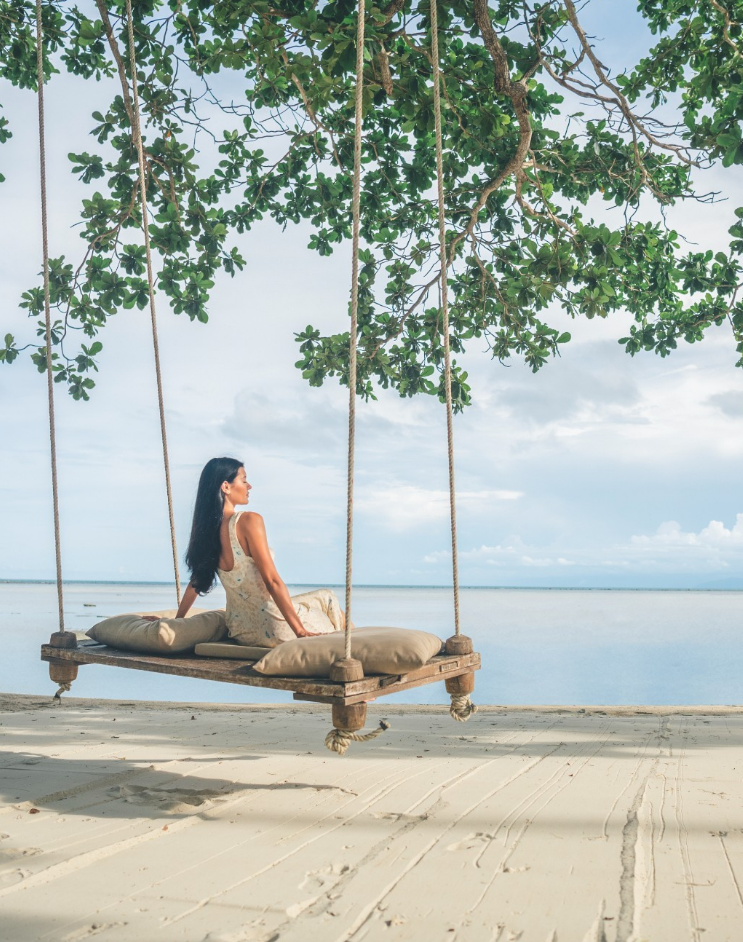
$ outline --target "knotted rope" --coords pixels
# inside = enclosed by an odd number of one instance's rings
[[[460,617],[455,483],[453,418],[451,365],[448,299],[443,163],[443,150],[441,116],[437,0],[431,0],[431,15],[434,113],[435,121],[438,210],[442,327],[444,347],[446,415],[447,433],[452,564],[455,635],[461,635]]]
[[[345,659],[351,658],[352,553],[353,529],[353,499],[355,464],[355,409],[357,374],[358,285],[359,266],[360,213],[361,158],[363,105],[363,64],[365,25],[365,0],[358,0],[358,10],[356,44],[355,128],[354,133],[354,168],[352,206],[352,268],[351,291],[351,320],[349,344],[349,416],[348,439],[347,502],[347,517],[345,591]]]
[[[344,755],[352,741],[359,742],[364,742],[376,738],[389,729],[390,725],[385,720],[381,720],[378,728],[364,734],[349,730],[334,728],[328,733],[325,739],[325,744],[328,749],[335,752],[339,755]]]
[[[177,598],[180,606],[181,594],[170,471],[166,428],[165,411],[155,301],[154,280],[148,220],[144,151],[141,133],[139,100],[131,0],[126,0],[126,7],[130,69],[131,73],[133,105],[133,115],[132,134],[138,157],[139,186],[145,247],[151,321],[163,458],[174,572]]]
[[[70,691],[71,687],[71,683],[65,682],[60,684],[57,691],[54,695],[54,700],[60,701],[62,694]]]
[[[62,574],[56,440],[56,430],[54,400],[54,385],[52,369],[53,355],[51,329],[47,200],[45,146],[43,39],[41,0],[36,0],[37,93],[40,165],[40,185],[41,207],[45,328],[46,365],[52,487],[58,614],[59,631],[64,631],[64,608]]]
[[[469,694],[461,695],[457,695],[451,694],[450,714],[452,718],[460,722],[466,722],[470,717],[478,711],[478,707],[471,700]]]

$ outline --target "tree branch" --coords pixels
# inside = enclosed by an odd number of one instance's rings
[[[96,0],[96,4],[104,26],[109,44],[115,61],[122,88],[122,93],[126,111],[132,128],[135,126],[134,112],[129,89],[129,84],[123,59],[116,40],[106,6],[103,0]]]
[[[531,143],[532,129],[529,110],[526,99],[528,90],[526,80],[513,81],[510,76],[507,57],[500,41],[494,30],[490,16],[490,10],[487,0],[474,0],[473,7],[474,18],[494,65],[494,84],[496,93],[506,95],[511,101],[519,126],[519,140],[515,151],[499,174],[484,187],[477,202],[471,212],[467,226],[451,242],[449,252],[449,264],[453,261],[455,249],[459,243],[473,233],[480,212],[486,204],[489,196],[502,185],[504,181],[522,168]]]

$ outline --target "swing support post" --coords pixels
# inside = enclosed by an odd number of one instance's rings
[[[58,701],[63,693],[69,691],[71,685],[78,676],[78,664],[73,661],[60,658],[48,657],[50,679],[58,685],[58,690],[54,697]],[[53,649],[66,651],[77,648],[77,641],[76,636],[72,631],[56,631],[51,635],[49,645]]]

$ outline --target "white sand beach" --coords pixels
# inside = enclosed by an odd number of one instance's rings
[[[92,938],[115,942],[228,942],[394,940],[481,942],[719,942],[740,940],[743,909],[743,711],[735,708],[483,708],[466,726],[454,723],[443,708],[375,704],[369,721],[388,716],[393,728],[371,744],[354,744],[343,759],[326,751],[322,739],[330,726],[328,710],[307,706],[220,706],[68,699],[56,707],[40,696],[2,696],[0,702],[2,746],[0,836],[0,923],[4,940],[72,942]]]

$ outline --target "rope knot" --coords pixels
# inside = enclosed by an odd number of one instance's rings
[[[390,728],[390,724],[385,720],[381,720],[377,728],[365,734],[350,730],[337,728],[333,728],[327,735],[325,739],[325,744],[328,749],[335,752],[341,756],[345,754],[352,741],[361,742],[368,741],[377,737]]]
[[[451,694],[450,716],[457,721],[465,722],[474,714],[478,711],[477,707],[471,700],[469,694],[461,695]]]
[[[69,692],[71,688],[71,683],[64,682],[59,685],[57,692],[54,695],[54,700],[59,701],[61,700],[61,695],[66,692]]]

